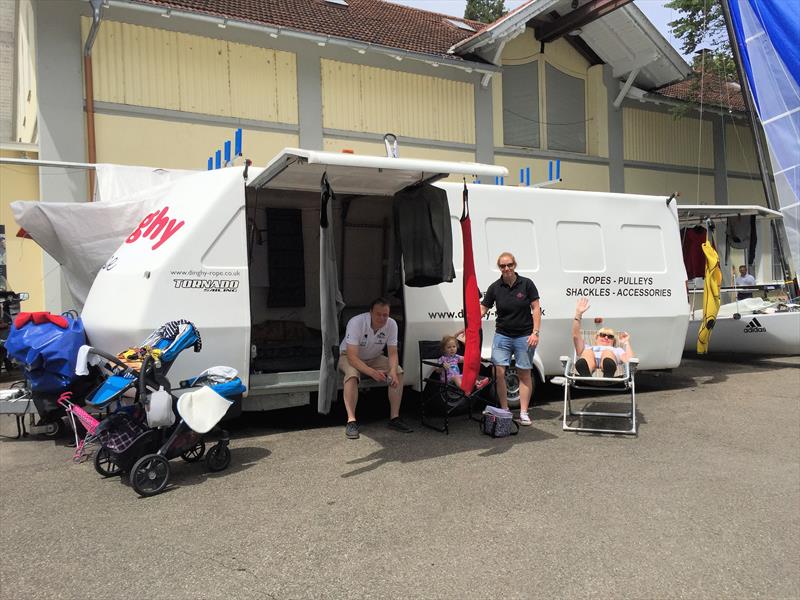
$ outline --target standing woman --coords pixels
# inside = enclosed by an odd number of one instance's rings
[[[541,314],[538,290],[531,279],[518,275],[515,270],[517,265],[515,257],[509,252],[504,252],[497,258],[497,265],[502,277],[490,285],[481,302],[481,313],[483,317],[496,304],[496,324],[491,359],[496,368],[496,384],[501,407],[508,410],[507,388],[505,380],[505,373],[513,354],[516,361],[516,369],[520,384],[520,409],[519,424],[527,426],[532,425],[528,411],[531,395],[533,389],[531,372],[534,354],[539,341]]]

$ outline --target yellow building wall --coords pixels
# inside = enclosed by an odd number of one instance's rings
[[[96,139],[98,162],[171,168],[206,170],[208,156],[216,149],[222,149],[226,140],[233,140],[233,127],[168,121],[141,117],[98,114],[96,118]],[[243,130],[243,156],[252,160],[254,166],[265,166],[283,147],[298,147],[298,138],[297,134]]]
[[[734,123],[725,125],[725,144],[726,166],[729,171],[736,171],[757,174],[760,172],[758,162],[755,143],[751,128],[746,123]]]
[[[321,66],[323,128],[376,133],[390,132],[400,136],[471,144],[475,144],[474,89],[472,84],[440,78],[323,59]]]
[[[753,179],[731,178],[727,178],[728,196],[728,203],[734,205],[755,205],[766,206],[767,204],[763,189],[763,185],[759,177],[754,177]]]
[[[624,143],[624,160],[640,161],[661,164],[713,168],[713,128],[711,123],[690,117],[675,118],[670,114],[632,108],[623,108]]]
[[[610,191],[608,167],[604,165],[595,165],[571,162],[561,160],[561,183],[551,186],[554,189],[566,189],[590,191]],[[524,157],[495,156],[495,164],[506,167],[509,171],[509,175],[505,180],[505,185],[520,185],[520,169],[530,168],[530,180],[531,184],[547,181],[549,173],[549,160]],[[555,161],[553,167],[555,177]]]
[[[8,286],[11,291],[29,293],[30,298],[22,304],[22,309],[28,311],[45,311],[44,293],[43,250],[32,240],[15,237],[19,227],[14,220],[10,206],[11,202],[19,200],[39,200],[38,168],[16,165],[0,165],[0,223],[5,226],[5,246]],[[24,157],[21,152],[0,150],[0,155],[4,158],[38,158],[28,152]]]
[[[493,129],[493,143],[496,148],[501,148],[504,146],[503,131],[503,110],[502,77],[502,73],[498,73],[493,76],[491,81],[492,91],[492,101],[493,109],[492,113]]]
[[[298,123],[296,72],[296,58],[293,53],[239,44],[221,40],[104,20],[99,30],[93,51],[94,91],[96,100],[101,101],[206,114],[294,124]],[[84,40],[88,34],[90,20],[84,17],[81,22]]]
[[[678,192],[680,196],[678,200],[679,204],[714,204],[714,177],[710,175],[701,175],[653,170],[633,168],[625,168],[625,192],[635,194],[662,195],[666,198],[674,192]]]

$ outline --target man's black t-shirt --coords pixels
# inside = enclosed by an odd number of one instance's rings
[[[481,301],[482,305],[490,309],[495,303],[497,307],[496,332],[510,337],[529,336],[533,329],[533,321],[530,304],[539,298],[538,290],[531,279],[517,275],[514,284],[510,287],[502,281],[502,277],[490,285]]]

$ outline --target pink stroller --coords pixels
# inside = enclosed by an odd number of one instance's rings
[[[57,400],[58,405],[62,406],[70,418],[72,427],[75,437],[76,448],[72,459],[77,463],[81,462],[89,455],[86,451],[87,446],[93,442],[96,431],[100,421],[94,417],[83,408],[71,402],[72,392],[64,392]],[[78,422],[87,431],[82,439],[79,433]]]

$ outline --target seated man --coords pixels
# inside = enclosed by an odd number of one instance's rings
[[[736,287],[748,287],[756,285],[756,281],[753,275],[748,273],[748,269],[746,265],[739,265],[739,275],[734,276],[734,283]],[[748,298],[752,298],[753,296],[752,292],[737,292],[737,300],[742,300]]]
[[[362,373],[376,381],[389,383],[388,394],[390,406],[390,419],[387,427],[406,434],[412,431],[399,417],[403,388],[402,369],[399,365],[398,348],[398,327],[396,321],[390,317],[390,304],[385,298],[376,298],[371,304],[369,312],[354,316],[347,324],[345,336],[340,346],[341,354],[338,367],[344,374],[344,400],[347,413],[346,436],[351,439],[359,439],[359,428],[356,418],[356,406],[358,399],[358,385]],[[384,348],[389,356],[384,355]]]
[[[593,345],[588,345],[584,342],[580,326],[583,314],[589,309],[589,303],[587,298],[580,298],[577,304],[575,317],[572,326],[572,335],[576,356],[575,369],[580,376],[589,378],[596,369],[601,368],[603,377],[610,378],[614,376],[620,363],[627,363],[634,356],[629,334],[621,331],[618,338],[613,329],[607,328],[598,329]],[[616,347],[617,338],[620,343],[621,347]]]

